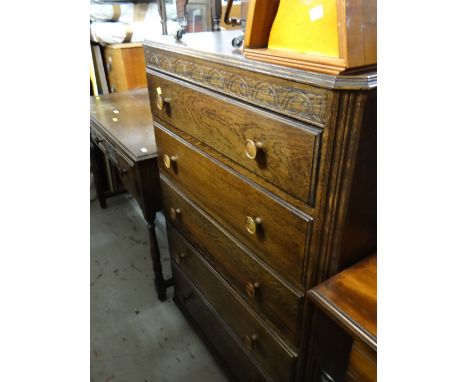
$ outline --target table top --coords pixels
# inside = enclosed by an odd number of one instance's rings
[[[139,161],[155,157],[157,153],[150,103],[147,88],[143,88],[124,92],[119,92],[106,95],[91,97],[90,112],[91,123],[125,152],[133,161]]]
[[[354,335],[361,339],[373,349],[377,351],[377,256],[375,254],[365,259],[353,266],[339,273],[307,292],[308,297],[327,313],[334,318]]]

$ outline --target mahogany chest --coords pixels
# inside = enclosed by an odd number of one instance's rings
[[[174,299],[180,308],[194,323],[238,381],[311,381],[317,373],[307,358],[316,315],[313,306],[305,297],[306,291],[376,249],[376,73],[343,77],[319,74],[247,60],[240,50],[232,50],[231,42],[237,31],[186,34],[182,42],[175,42],[172,36],[162,36],[156,41],[145,41],[148,89],[154,123],[164,209],[166,217],[175,289]]]

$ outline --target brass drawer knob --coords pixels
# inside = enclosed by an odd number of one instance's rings
[[[247,230],[250,234],[254,234],[257,232],[258,228],[258,227],[262,222],[261,218],[257,217],[255,218],[248,216],[245,219],[245,226]]]
[[[251,335],[246,335],[244,338],[244,342],[248,350],[252,351],[254,348],[255,343],[258,341],[259,337],[257,334],[253,334]]]
[[[181,264],[184,258],[185,258],[188,256],[184,253],[179,253],[181,254],[176,254],[175,256],[175,260],[177,264]]]
[[[245,152],[248,158],[251,159],[255,159],[258,153],[258,151],[263,149],[263,143],[259,141],[255,142],[254,141],[250,139],[246,141],[245,146]]]
[[[258,282],[254,281],[255,282],[247,282],[245,285],[246,292],[248,296],[252,298],[255,297],[257,289],[261,286],[260,285]]]
[[[158,93],[157,100],[157,105],[158,109],[162,111],[164,108],[171,100],[170,98],[164,98],[162,94],[162,89],[159,87],[157,87],[157,95]]]
[[[169,209],[171,219],[174,220],[178,217],[177,216],[181,214],[181,210],[178,208],[175,209],[171,207],[170,210]]]
[[[170,169],[177,160],[177,157],[175,156],[169,156],[168,154],[164,154],[163,159],[164,164],[167,169]]]

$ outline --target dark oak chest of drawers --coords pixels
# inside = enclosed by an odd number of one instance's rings
[[[310,73],[247,60],[229,45],[235,32],[186,34],[183,43],[173,41],[172,36],[162,36],[159,41],[145,41],[148,86],[158,149],[161,185],[168,232],[175,287],[175,300],[183,312],[190,316],[239,381],[313,381],[317,372],[307,359],[315,316],[314,308],[304,297],[307,290],[376,249],[376,73],[350,77],[337,77]]]

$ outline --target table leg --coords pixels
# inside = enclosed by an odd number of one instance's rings
[[[100,204],[101,208],[105,209],[107,207],[106,202],[104,186],[105,173],[104,166],[100,151],[92,141],[91,146],[91,168],[93,173],[97,196]]]
[[[149,235],[150,251],[151,255],[154,274],[154,281],[155,287],[158,297],[160,301],[166,301],[166,284],[163,276],[162,269],[161,259],[157,240],[155,232],[155,224],[147,222],[147,227]]]

